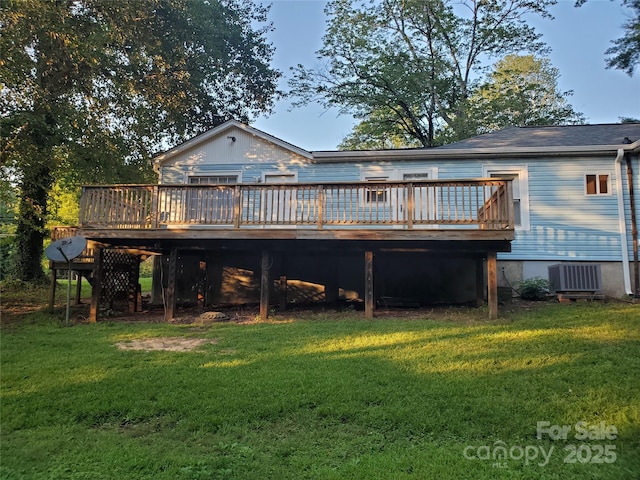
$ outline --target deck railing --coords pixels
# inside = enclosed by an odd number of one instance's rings
[[[80,216],[80,228],[137,229],[152,229],[176,226],[218,226],[230,228],[272,227],[349,228],[401,228],[410,229],[443,226],[450,228],[513,229],[513,206],[510,179],[432,180],[433,181],[329,183],[203,185],[129,185],[85,186],[82,193]]]

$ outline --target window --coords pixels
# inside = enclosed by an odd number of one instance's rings
[[[526,165],[520,166],[496,167],[484,165],[483,168],[483,176],[490,178],[504,178],[512,180],[513,205],[514,213],[514,221],[516,229],[523,230],[527,230],[530,228],[529,211],[528,186],[528,168]]]
[[[585,191],[587,195],[608,195],[610,192],[610,176],[607,174],[585,174]]]
[[[361,187],[360,201],[362,205],[366,207],[367,212],[386,212],[390,219],[397,221],[407,221],[409,214],[407,202],[408,196],[404,188],[397,185],[390,186],[381,184]],[[360,181],[365,182],[417,182],[437,178],[437,168],[420,166],[406,167],[371,166],[360,171]],[[434,216],[435,203],[432,190],[425,185],[414,184],[413,213],[413,220],[426,222]]]
[[[189,183],[192,184],[232,184],[238,182],[238,175],[215,175],[211,176],[193,176],[189,177]]]
[[[188,202],[187,221],[198,223],[211,223],[211,224],[232,222],[234,213],[234,193],[232,188],[199,188],[190,188],[188,192]],[[225,185],[238,183],[238,174],[219,174],[221,175],[192,176],[188,178],[188,184],[193,185]]]
[[[373,203],[377,204],[382,203],[386,203],[388,198],[387,195],[387,188],[380,186],[374,186],[366,189],[365,200],[366,203]],[[365,177],[365,181],[369,182],[373,182],[386,181],[390,179],[387,177]]]
[[[407,181],[411,181],[428,180],[431,178],[428,172],[423,172],[425,173],[403,173],[402,176],[402,180]]]
[[[297,183],[297,175],[294,173],[264,173],[264,183],[272,183],[276,184],[281,183]]]

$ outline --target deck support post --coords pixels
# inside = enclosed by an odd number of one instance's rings
[[[222,294],[224,281],[224,266],[222,257],[218,255],[212,255],[207,258],[206,267],[206,302],[205,307],[209,306],[222,298]]]
[[[285,252],[282,252],[279,257],[280,265],[280,273],[278,285],[278,302],[280,311],[285,311],[287,307],[287,280],[288,260]]]
[[[175,316],[177,297],[176,291],[177,275],[178,251],[177,247],[170,250],[169,261],[168,283],[167,287],[166,294],[165,320],[173,320]]]
[[[263,321],[267,320],[268,316],[269,306],[270,284],[270,277],[271,257],[268,251],[262,251],[261,262],[261,272],[260,295],[260,319]]]
[[[484,305],[485,299],[485,290],[484,265],[483,258],[475,259],[475,266],[476,300],[476,305],[479,307]]]
[[[373,251],[365,251],[365,293],[364,297],[365,305],[365,317],[369,319],[373,318],[374,310],[374,283],[373,260]]]
[[[497,281],[497,256],[495,251],[487,251],[487,281],[488,289],[487,294],[489,313],[489,318],[494,319],[498,317],[498,304]]]
[[[162,284],[162,278],[163,260],[164,260],[162,255],[155,255],[153,260],[152,283],[151,297],[150,301],[151,305],[163,305],[163,294],[162,294],[164,286]]]
[[[54,267],[51,270],[51,284],[49,300],[49,311],[53,311],[53,310],[55,303],[55,298],[57,282],[57,271]]]
[[[94,270],[93,277],[94,279],[92,287],[92,293],[89,317],[89,322],[97,322],[101,295],[102,295],[104,264],[104,249],[99,247],[95,249],[94,256]]]
[[[339,287],[338,270],[338,266],[334,259],[330,259],[330,264],[331,268],[325,281],[325,303],[330,305],[337,304],[339,300]]]
[[[81,303],[81,297],[82,279],[83,275],[80,271],[76,271],[77,282],[76,283],[75,301],[75,305],[80,305]]]
[[[286,311],[287,299],[287,275],[280,275],[279,280],[279,311]]]
[[[325,285],[325,303],[329,305],[336,305],[339,301],[339,287],[337,282],[335,278],[330,278]]]
[[[320,260],[326,269],[326,273],[324,274],[322,282],[324,285],[324,302],[328,305],[333,305],[338,303],[340,294],[339,289],[339,266],[340,262],[336,257],[330,256],[323,256]]]
[[[139,282],[140,260],[140,256],[135,256],[135,260],[131,262],[129,275],[128,296],[128,309],[129,313],[134,313],[141,310],[141,304],[139,292]]]

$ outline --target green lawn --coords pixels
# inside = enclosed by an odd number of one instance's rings
[[[220,323],[209,326],[113,322],[64,326],[59,317],[36,313],[22,322],[1,327],[1,420],[0,479],[430,479],[638,479],[640,462],[640,305],[587,303],[564,305],[551,303],[529,310],[522,309],[498,321],[484,321],[486,311],[453,309],[451,315],[365,320],[361,314],[308,314],[304,317],[277,316],[269,323]],[[204,338],[213,341],[191,352],[118,350],[116,343],[154,337]],[[567,439],[537,438],[537,422],[547,422],[553,435],[568,425]],[[506,448],[506,457],[494,459],[501,447]]]

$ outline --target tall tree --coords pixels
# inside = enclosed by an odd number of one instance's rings
[[[17,234],[18,270],[21,280],[35,280],[43,275],[40,265],[49,190],[63,176],[66,182],[138,181],[150,178],[151,173],[146,160],[153,152],[173,145],[233,117],[243,121],[271,109],[279,73],[269,66],[273,51],[263,35],[270,26],[255,27],[266,20],[266,9],[246,0],[129,0],[125,2],[106,0],[0,0],[0,80],[0,115],[2,174],[18,186],[19,200]]]
[[[630,11],[629,19],[622,25],[623,29],[623,36],[612,41],[613,46],[604,53],[609,56],[606,60],[607,68],[614,68],[622,70],[630,76],[633,76],[635,69],[640,63],[640,0],[621,0],[622,6],[628,8]],[[576,6],[581,6],[588,0],[576,0]]]
[[[404,127],[399,121],[394,111],[390,109],[380,108],[375,110],[367,117],[354,126],[352,131],[344,138],[337,147],[342,150],[373,150],[407,148],[416,148],[422,146],[421,142],[414,136],[409,135]]]
[[[327,5],[328,27],[318,57],[325,64],[312,68],[298,65],[290,82],[291,92],[298,97],[295,105],[318,101],[329,107],[336,107],[372,123],[381,117],[394,135],[405,134],[423,146],[436,145],[438,135],[446,125],[453,128],[458,139],[467,136],[466,105],[474,75],[478,76],[484,60],[491,58],[500,58],[509,53],[524,51],[545,51],[539,35],[525,20],[525,14],[548,16],[547,10],[556,0],[514,0],[507,2],[496,0],[382,0],[378,1],[334,0]]]
[[[572,92],[561,92],[558,88],[559,71],[553,67],[548,59],[539,59],[532,55],[508,55],[496,63],[487,80],[475,89],[468,102],[469,122],[477,134],[490,132],[509,126],[555,125],[584,123],[585,119],[581,113],[576,112],[567,100]]]

